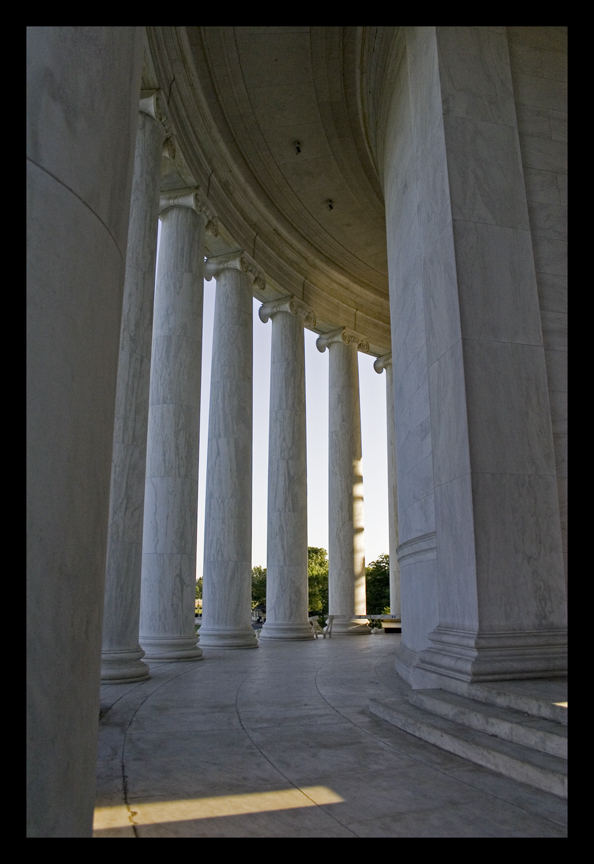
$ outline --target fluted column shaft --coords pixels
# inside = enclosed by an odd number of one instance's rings
[[[145,471],[152,327],[162,149],[165,133],[162,123],[145,113],[140,113],[138,120],[125,278],[118,371],[111,480],[101,678],[105,683],[126,683],[149,678],[149,668],[141,659],[145,653],[139,644],[139,625]]]
[[[140,640],[150,660],[199,660],[202,656],[195,633],[195,592],[202,331],[203,301],[204,218],[189,206],[170,206],[163,213],[155,301],[146,473],[143,548]]]
[[[310,323],[316,324],[312,311],[301,302],[289,297],[263,305],[259,312],[262,322],[272,318],[270,417],[268,490],[266,619],[260,639],[300,640],[314,638],[308,620],[307,485],[306,441],[305,372],[303,324],[306,315]]]
[[[342,328],[332,334],[325,334],[316,341],[319,349],[329,348],[329,613],[338,617],[333,626],[335,632],[364,633],[370,632],[363,622],[350,620],[351,616],[366,614],[362,458],[358,366],[358,345],[367,346],[363,338]]]
[[[394,400],[392,357],[391,352],[378,358],[374,364],[375,370],[379,373],[386,369],[387,437],[388,463],[388,504],[389,526],[389,564],[390,608],[391,614],[400,616],[401,612],[400,587],[400,566],[398,561],[397,550],[399,542],[396,459]]]
[[[207,277],[214,275],[217,283],[214,322],[205,513],[205,535],[203,585],[203,621],[200,631],[200,645],[227,648],[245,648],[258,647],[251,621],[252,465],[252,355],[253,324],[251,283],[246,256],[209,259],[206,267]]]

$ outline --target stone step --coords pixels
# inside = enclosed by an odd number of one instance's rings
[[[496,772],[563,798],[567,798],[567,761],[559,756],[555,756],[464,726],[403,701],[395,699],[371,699],[369,707],[371,712],[400,729],[459,756]]]
[[[539,695],[529,695],[520,689],[514,693],[513,686],[518,682],[506,682],[505,689],[496,683],[472,684],[467,687],[466,695],[475,700],[527,713],[533,716],[551,720],[566,726],[568,722],[567,695],[567,688],[566,681],[552,681],[537,682],[536,686],[543,689]]]
[[[509,708],[504,708],[479,702],[444,690],[434,689],[411,691],[408,697],[410,703],[445,718],[488,734],[562,758],[567,758],[567,727],[551,721]]]

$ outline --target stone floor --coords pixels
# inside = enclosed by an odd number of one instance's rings
[[[370,697],[406,698],[406,687],[395,672],[393,657],[400,635],[377,635],[261,645],[257,650],[208,650],[201,662],[152,665],[150,681],[128,685],[110,685],[102,688],[94,837],[566,837],[566,801],[495,774],[403,732],[367,711]]]

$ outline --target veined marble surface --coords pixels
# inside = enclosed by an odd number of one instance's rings
[[[150,660],[199,660],[202,656],[195,634],[196,530],[198,487],[204,236],[204,219],[188,206],[173,206],[163,212],[155,301],[144,518],[140,640]]]
[[[375,370],[379,373],[386,369],[386,402],[388,466],[388,505],[389,527],[389,561],[390,595],[390,613],[396,615],[401,615],[401,600],[400,567],[397,551],[399,544],[398,505],[395,432],[394,413],[394,396],[392,356],[391,352],[378,358],[374,364]]]
[[[142,27],[30,27],[26,27],[27,51],[27,443],[27,627],[27,837],[91,837],[92,824],[105,570],[118,357],[143,45]]]
[[[307,487],[305,377],[303,317],[287,303],[286,308],[276,308],[271,310],[272,328],[268,494],[266,610],[266,619],[259,641],[271,639],[312,639],[313,635],[308,620]]]
[[[224,261],[216,271],[216,295],[209,424],[203,583],[203,616],[200,637],[202,647],[256,648],[257,642],[251,623],[252,441],[252,341],[253,335],[251,282],[239,259],[231,262]]]
[[[409,382],[395,385],[395,404],[401,544],[435,529],[438,585],[426,607],[438,610],[440,628],[450,636],[432,638],[431,662],[460,672],[464,645],[454,661],[456,632],[475,627],[478,658],[474,667],[486,673],[488,661],[481,661],[481,632],[498,633],[502,652],[509,651],[509,674],[529,673],[530,659],[509,634],[515,631],[534,643],[534,674],[543,674],[548,650],[551,674],[558,672],[564,622],[560,526],[555,487],[555,450],[543,339],[544,326],[549,327],[548,344],[554,347],[557,322],[540,315],[536,271],[543,268],[530,228],[549,234],[546,254],[555,257],[555,215],[535,210],[531,226],[522,168],[536,157],[520,149],[506,31],[480,32],[470,28],[408,29],[409,102],[394,106],[394,114],[412,115],[414,146],[401,179],[386,165],[388,240],[395,377]],[[431,564],[412,555],[403,559],[403,608],[418,595],[407,579]],[[408,516],[434,499],[435,525]],[[418,650],[423,638],[405,633],[402,652]],[[409,261],[414,256],[422,260],[422,277]],[[396,213],[402,198],[401,212],[411,212],[408,222]],[[414,620],[421,622],[420,610],[415,607]]]
[[[329,511],[329,613],[345,619],[344,626],[350,630],[350,615],[361,615],[366,613],[365,581],[363,487],[357,341],[344,342],[339,334],[334,339],[319,338],[329,342]],[[342,626],[338,620],[337,633]]]
[[[116,397],[116,415],[112,464],[103,636],[102,681],[144,680],[149,674],[149,667],[140,659],[145,655],[139,644],[139,634],[143,522],[154,292],[162,145],[166,133],[161,123],[144,113],[139,113],[129,230]]]

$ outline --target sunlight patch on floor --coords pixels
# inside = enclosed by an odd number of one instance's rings
[[[250,814],[338,803],[343,802],[343,798],[327,787],[315,786],[301,789],[294,788],[255,793],[167,801],[143,802],[133,802],[128,809],[123,805],[96,808],[94,816],[94,830],[99,831],[110,828],[122,828],[137,824],[151,824]]]

